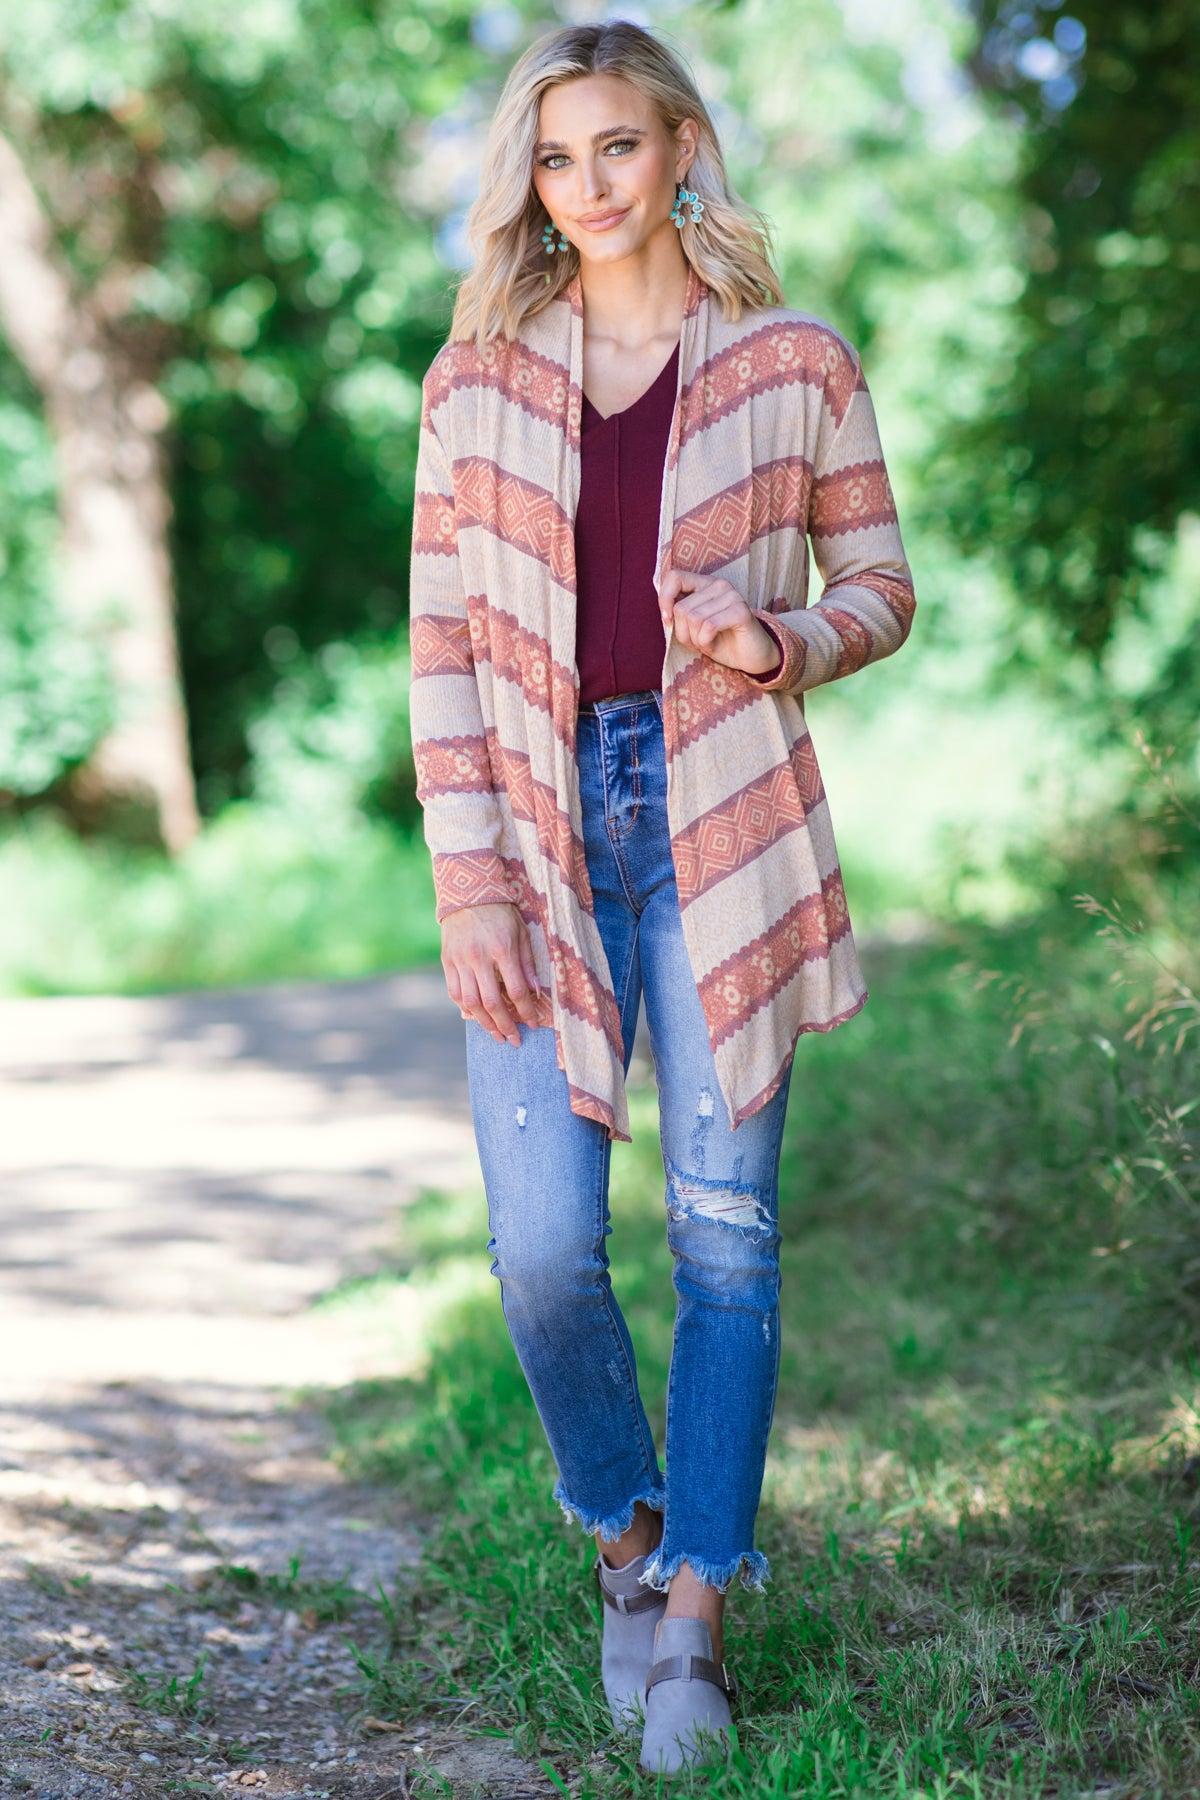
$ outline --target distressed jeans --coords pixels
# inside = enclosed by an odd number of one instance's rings
[[[465,1024],[470,1104],[487,1201],[492,1273],[499,1279],[504,1318],[558,1468],[553,1494],[567,1518],[613,1542],[631,1525],[636,1501],[663,1512],[663,1537],[640,1579],[662,1590],[685,1561],[699,1580],[724,1592],[738,1573],[744,1588],[764,1588],[769,1559],[752,1544],[779,1370],[778,1170],[791,1067],[772,1100],[732,1131],[717,1081],[705,1020],[683,938],[668,827],[661,694],[646,689],[580,706],[577,739],[585,850],[599,930],[620,1008],[628,1071],[642,991],[657,1083],[669,1243],[676,1303],[666,1414],[664,1477],[640,1394],[634,1348],[611,1284],[606,1248],[611,1141],[601,1123],[572,1113],[551,1030],[518,1022],[519,1046],[497,1041],[473,1018]]]

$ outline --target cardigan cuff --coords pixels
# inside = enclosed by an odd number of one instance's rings
[[[776,644],[778,652],[774,662],[767,670],[759,672],[751,672],[751,678],[757,682],[762,683],[769,680],[781,670],[784,659],[784,650],[778,634],[771,629],[770,625],[765,625]]]
[[[806,645],[803,639],[781,620],[766,608],[750,608],[754,615],[779,645],[781,655],[768,671],[748,677],[759,686],[769,691],[786,690],[790,691],[798,688],[804,671],[806,656]]]
[[[449,913],[467,907],[493,903],[514,903],[514,896],[501,855],[489,848],[469,851],[437,853],[432,859],[435,893],[435,920],[440,924]]]

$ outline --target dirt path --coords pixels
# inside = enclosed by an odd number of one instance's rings
[[[462,1066],[461,1025],[437,968],[374,981],[142,999],[0,1001],[0,1757],[0,1794],[86,1800],[179,1793],[400,1797],[421,1790],[421,1767],[441,1769],[457,1791],[531,1797],[549,1784],[499,1743],[461,1744],[412,1723],[387,1731],[365,1717],[351,1643],[381,1650],[386,1634],[378,1599],[421,1546],[391,1491],[349,1485],[333,1469],[318,1415],[283,1404],[294,1385],[328,1385],[403,1368],[417,1341],[412,1322],[384,1308],[309,1309],[319,1296],[388,1265],[397,1210],[422,1188],[478,1179]]]

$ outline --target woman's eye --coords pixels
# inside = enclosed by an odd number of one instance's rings
[[[558,162],[566,160],[564,153],[551,153],[540,160],[539,166],[549,169]],[[625,146],[631,149],[637,147],[637,139],[620,139],[611,141],[605,149],[618,149]]]

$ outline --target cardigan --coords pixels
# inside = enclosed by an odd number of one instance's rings
[[[685,946],[705,1018],[718,1086],[733,1131],[777,1092],[802,1033],[835,1029],[859,1011],[869,996],[854,942],[827,799],[804,709],[804,693],[894,653],[910,635],[916,599],[861,359],[851,342],[815,314],[777,305],[746,309],[732,321],[689,262],[671,424],[661,485],[655,589],[670,566],[725,576],[783,646],[781,668],[761,682],[679,643],[667,622],[661,676],[668,819]],[[457,907],[505,901],[520,909],[541,986],[535,1026],[551,1029],[572,1112],[601,1122],[611,1139],[630,1141],[620,1010],[597,922],[582,840],[577,728],[575,519],[580,489],[583,340],[583,281],[579,270],[509,337],[452,339],[436,353],[422,382],[410,572],[410,733],[439,923]],[[824,587],[808,606],[808,539]]]
[[[768,1102],[785,1076],[801,1033],[833,1030],[858,1012],[868,997],[854,942],[826,794],[804,711],[804,694],[894,653],[909,637],[916,599],[861,359],[850,341],[816,315],[780,305],[749,308],[732,321],[689,262],[671,423],[661,484],[655,590],[669,566],[725,576],[782,645],[781,667],[761,681],[681,644],[667,623],[661,677],[668,820],[685,945],[705,1017],[718,1085],[732,1130]],[[583,336],[583,284],[579,270],[508,339],[451,339],[437,351],[422,382],[410,572],[410,733],[439,923],[456,908],[506,900],[522,913],[542,990],[534,1027],[551,1029],[572,1112],[601,1122],[610,1139],[630,1141],[620,1010],[596,918],[581,834],[574,526],[580,487]],[[808,539],[824,587],[808,606]]]
[[[661,661],[661,621],[653,581],[663,465],[675,400],[678,346],[648,388],[625,408],[606,417],[583,394],[581,414],[581,476],[575,531],[577,599],[576,657],[580,702],[659,688]],[[782,650],[767,673],[775,673],[782,661]]]

